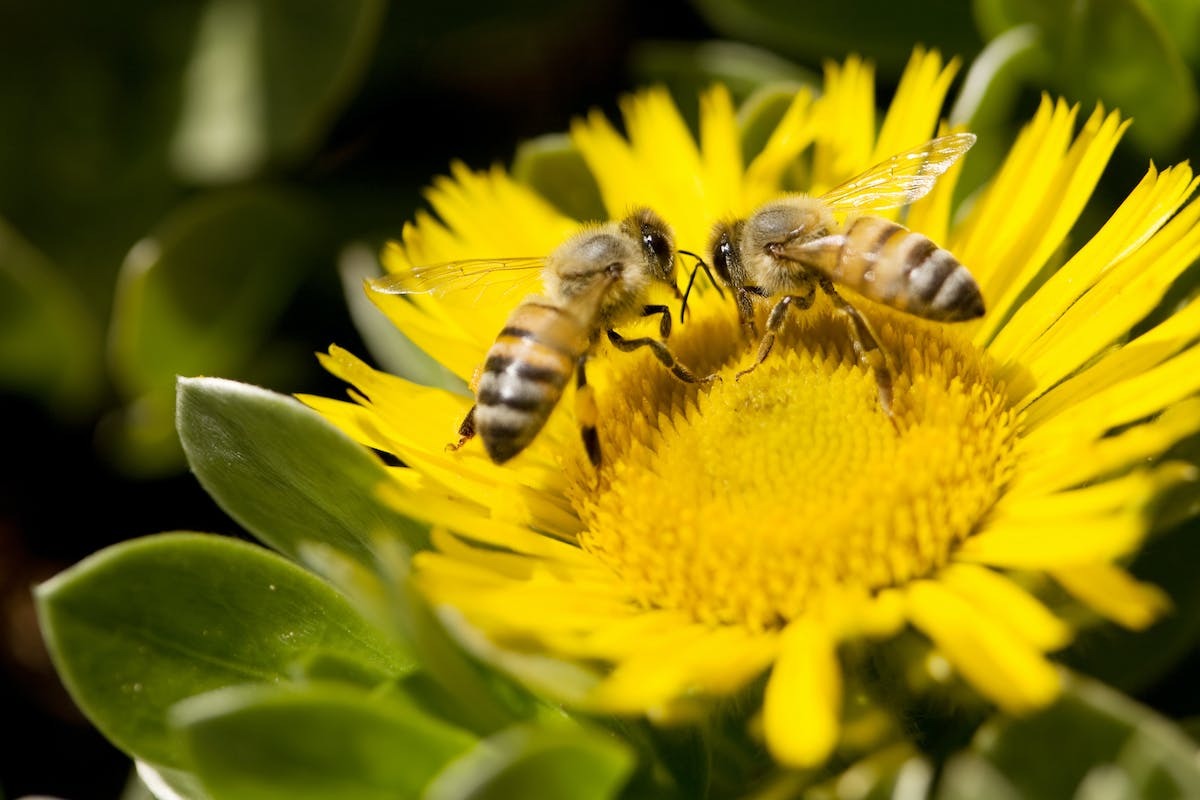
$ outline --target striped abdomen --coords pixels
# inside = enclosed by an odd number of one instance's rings
[[[863,216],[852,221],[844,231],[845,243],[830,277],[868,298],[921,317],[939,321],[961,321],[981,316],[984,312],[983,298],[976,282],[967,270],[951,253],[935,244],[927,237],[881,217]]]
[[[566,310],[540,301],[526,301],[515,310],[489,351],[477,389],[474,426],[493,462],[503,463],[519,453],[538,435],[559,400],[577,362],[588,348],[588,334],[577,318]]]

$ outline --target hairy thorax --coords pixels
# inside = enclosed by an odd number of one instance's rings
[[[827,235],[835,229],[836,222],[830,210],[819,200],[801,195],[792,195],[765,206],[747,222],[742,232],[741,255],[746,267],[748,283],[775,293],[785,290],[796,283],[798,273],[803,273],[798,266],[775,257],[771,252],[772,245],[795,241],[807,241]]]

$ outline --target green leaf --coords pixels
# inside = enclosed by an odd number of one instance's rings
[[[1101,624],[1082,630],[1072,645],[1062,656],[1062,660],[1074,669],[1127,692],[1139,692],[1150,686],[1190,653],[1200,641],[1200,583],[1195,578],[1194,566],[1200,558],[1200,523],[1194,520],[1148,542],[1128,567],[1137,578],[1162,588],[1171,598],[1172,608],[1155,624],[1145,631],[1129,631],[1112,624]]]
[[[309,154],[319,145],[335,117],[360,82],[373,49],[386,5],[382,0],[345,0],[333,4],[309,0],[209,0],[203,12],[185,79],[182,108],[172,143],[172,162],[182,177],[201,182],[228,182],[248,178],[274,162],[290,163]]]
[[[488,652],[479,660],[468,656],[461,637],[466,626],[453,612],[447,612],[440,620],[423,596],[410,584],[405,584],[403,593],[397,597],[397,604],[406,608],[405,631],[423,667],[423,674],[406,681],[416,686],[426,683],[424,675],[437,684],[437,689],[426,694],[428,702],[438,710],[438,714],[480,734],[491,734],[509,725],[515,720],[527,718],[536,713],[535,701],[527,691],[486,666],[497,662],[487,660]],[[479,634],[475,633],[480,648],[488,647]],[[452,638],[448,626],[453,626],[459,638]]]
[[[995,37],[972,62],[949,117],[952,124],[962,124],[974,131],[999,128],[1010,124],[1021,85],[1028,77],[1045,69],[1040,63],[1044,56],[1037,26],[1027,24],[1012,27]]]
[[[1071,679],[1061,699],[1042,712],[1020,719],[1000,717],[981,728],[972,747],[990,761],[1025,798],[1069,798],[1097,767],[1113,765],[1124,774],[1119,780],[1139,789],[1138,797],[1200,797],[1200,765],[1196,763],[1194,742],[1167,720],[1099,682],[1077,677]],[[1102,775],[1091,780],[1111,781]]]
[[[697,96],[715,83],[725,84],[736,102],[740,102],[765,85],[781,83],[820,85],[820,78],[815,73],[769,51],[739,42],[718,40],[697,43],[689,42],[653,41],[640,43],[633,52],[631,69],[640,82],[660,82],[666,84],[680,101],[694,103]]]
[[[742,145],[741,149],[744,163],[749,164],[756,155],[762,151],[778,126],[802,85],[794,83],[785,82],[763,85],[746,98],[738,108],[738,121],[741,132]]]
[[[874,0],[845,0],[839,3],[797,3],[790,0],[694,0],[694,4],[710,25],[728,37],[760,45],[809,63],[817,63],[826,58],[840,58],[853,52],[874,59],[886,73],[897,74],[910,57],[913,44],[920,41],[947,54],[970,57],[980,46],[968,5],[958,0],[931,0],[916,6],[905,3],[879,3]]]
[[[325,247],[319,215],[304,197],[267,188],[208,194],[174,212],[159,231],[135,245],[125,260],[115,294],[109,348],[114,384],[131,405],[121,424],[120,440],[127,445],[126,461],[136,468],[139,458],[151,468],[182,461],[173,425],[175,375],[181,374],[238,374],[244,371],[273,327],[299,283]]]
[[[374,456],[314,411],[292,398],[243,383],[215,378],[179,378],[177,428],[190,465],[203,486],[226,512],[261,540],[287,556],[319,569],[313,545],[326,545],[353,558],[359,564],[375,569],[374,538],[383,536],[400,537],[409,552],[425,545],[424,528],[397,514],[375,496],[378,486],[387,479],[385,468]]]
[[[1146,5],[1153,16],[1160,22],[1162,27],[1178,49],[1181,55],[1194,70],[1200,69],[1200,5],[1192,0],[1145,0]]]
[[[585,728],[559,724],[536,727],[529,725],[514,726],[489,738],[448,766],[425,791],[424,800],[503,800],[507,798],[536,797],[548,800],[601,800],[617,796],[633,771],[634,755],[616,736]]]
[[[1021,800],[1022,796],[997,768],[985,759],[970,752],[960,752],[952,757],[945,766],[938,784],[936,796],[937,800]]]
[[[98,325],[76,290],[49,260],[4,220],[0,218],[0,385],[32,394],[65,412],[80,411],[96,399],[100,380],[100,357]]]
[[[292,800],[340,798],[391,800],[415,796],[445,764],[474,745],[475,737],[425,714],[390,694],[381,696],[337,684],[312,683],[299,687],[255,686],[232,687],[185,700],[172,711],[172,720],[186,742],[198,777],[213,796],[227,800]]]
[[[577,220],[604,220],[607,216],[597,183],[582,155],[566,134],[548,134],[519,143],[512,167],[512,174],[519,181],[528,185],[558,208],[563,213]]]
[[[211,800],[196,776],[189,771],[167,768],[139,760],[135,764],[136,770],[120,800],[140,800],[144,797],[148,800],[168,800],[172,798],[186,798],[186,800]]]
[[[1195,80],[1161,22],[1153,16],[1142,0],[1052,0],[975,0],[975,11],[980,28],[990,39],[1017,25],[1031,24],[1037,27],[1044,52],[1044,69],[1035,77],[1039,83],[1052,87],[1088,107],[1099,99],[1135,119],[1129,136],[1144,149],[1156,153],[1176,147],[1195,122],[1200,106]]]
[[[886,800],[899,797],[929,798],[934,776],[934,766],[909,741],[900,741],[877,750],[866,757],[858,759],[845,768],[804,793],[805,800],[839,800],[848,794],[845,787],[853,786],[853,796],[859,800]],[[796,778],[802,777],[803,773],[781,773],[779,784],[780,789]],[[781,792],[785,796],[794,796],[794,792]]]
[[[223,537],[178,532],[135,540],[104,549],[35,589],[40,623],[58,672],[78,706],[113,743],[133,756],[170,768],[188,767],[177,741],[167,735],[166,710],[181,699],[236,683],[286,681],[295,664],[315,652],[335,652],[395,677],[411,669],[411,659],[397,643],[372,626],[332,587],[300,568],[262,548]]]

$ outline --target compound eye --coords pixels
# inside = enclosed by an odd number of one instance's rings
[[[728,233],[722,233],[712,253],[712,265],[722,283],[726,285],[731,285],[729,262],[732,252],[732,246]]]
[[[643,225],[642,231],[643,245],[647,253],[651,256],[655,263],[661,267],[665,273],[671,271],[667,268],[672,264],[673,256],[671,245],[666,236],[660,231],[650,225]]]

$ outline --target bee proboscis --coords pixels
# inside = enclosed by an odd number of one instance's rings
[[[953,255],[924,236],[888,219],[864,213],[907,205],[929,193],[938,178],[975,143],[975,134],[955,132],[889,158],[819,197],[790,195],[763,205],[746,219],[722,222],[715,227],[710,248],[712,265],[720,281],[733,291],[742,325],[756,335],[753,298],[778,299],[769,314],[755,362],[737,377],[752,371],[766,359],[790,308],[805,310],[813,304],[817,287],[830,298],[836,310],[848,319],[851,339],[858,359],[875,373],[881,407],[890,418],[892,377],[888,360],[869,321],[838,293],[834,285],[846,286],[864,297],[919,317],[937,321],[963,321],[983,315],[984,299],[973,277]]]
[[[564,392],[573,370],[576,378],[576,411],[587,456],[595,467],[601,463],[596,406],[586,375],[586,362],[604,334],[617,349],[629,352],[646,346],[675,377],[686,382],[701,382],[688,368],[678,362],[664,341],[669,336],[673,321],[669,307],[648,302],[652,286],[663,285],[679,296],[675,280],[675,251],[672,231],[654,211],[640,207],[619,221],[586,227],[543,258],[465,260],[414,268],[411,272],[393,274],[368,282],[373,291],[392,294],[443,293],[481,280],[498,270],[540,269],[544,293],[526,297],[513,311],[488,352],[475,389],[476,401],[459,427],[459,440],[449,448],[458,449],[478,433],[491,460],[504,463],[525,449],[539,434]],[[660,315],[659,337],[624,338],[613,327],[652,315]]]

